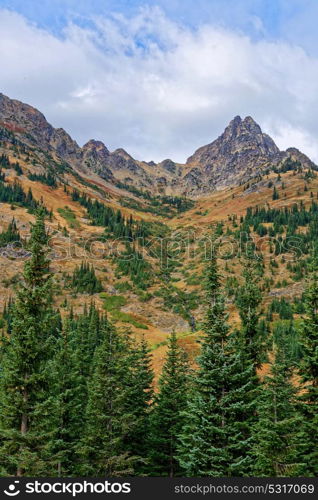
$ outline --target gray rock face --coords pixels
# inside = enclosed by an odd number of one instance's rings
[[[138,188],[144,188],[155,194],[159,191],[169,194],[186,195],[194,197],[228,186],[234,186],[262,173],[267,169],[281,164],[288,159],[298,162],[305,168],[316,168],[309,158],[295,148],[290,148],[284,152],[280,151],[272,139],[262,131],[259,125],[249,115],[242,120],[240,116],[236,116],[217,139],[211,143],[198,149],[187,161],[185,165],[178,164],[169,159],[157,164],[153,162],[141,162],[134,159],[123,149],[117,149],[113,152],[109,151],[103,142],[91,139],[82,148],[61,128],[55,129],[46,120],[43,114],[31,106],[9,98],[0,93],[0,125],[9,129],[24,143],[53,154],[76,169],[94,172],[104,179],[115,184],[119,182],[130,184]]]

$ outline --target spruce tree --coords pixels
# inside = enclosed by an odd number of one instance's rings
[[[291,367],[287,349],[276,344],[274,349],[275,357],[271,367],[270,373],[264,380],[260,387],[260,393],[257,405],[257,421],[254,426],[253,433],[253,454],[254,458],[253,473],[257,476],[278,477],[299,475],[300,465],[297,460],[297,454],[299,446],[298,429],[301,422],[296,405],[296,398],[297,390],[292,381],[293,372]]]
[[[214,476],[247,475],[249,470],[250,462],[248,454],[250,443],[250,437],[243,416],[250,411],[250,380],[252,376],[252,367],[247,364],[237,348],[238,342],[236,335],[230,335],[225,308],[225,303],[221,288],[216,256],[214,251],[207,272],[207,281],[206,285],[208,306],[205,322],[203,328],[204,334],[201,340],[201,354],[198,359],[199,368],[195,377],[193,393],[190,397],[185,415],[186,422],[181,433],[178,459],[187,476]]]
[[[35,223],[31,229],[31,236],[27,246],[32,256],[25,263],[23,276],[24,281],[17,293],[12,312],[12,330],[2,358],[2,370],[0,382],[1,413],[0,424],[2,439],[0,450],[0,461],[2,465],[2,473],[6,475],[54,475],[56,461],[51,452],[53,436],[56,428],[56,404],[51,393],[51,362],[58,333],[51,328],[56,322],[56,314],[52,308],[53,290],[52,278],[50,274],[45,226],[43,212],[39,212]]]
[[[302,354],[302,358],[300,364],[300,373],[304,391],[300,397],[300,410],[303,418],[300,432],[302,443],[300,454],[301,458],[305,463],[301,475],[318,476],[318,435],[317,431],[318,427],[318,259],[317,254],[312,257],[312,263],[311,276],[305,294],[305,303],[306,315],[304,319],[300,333],[300,341]]]
[[[106,475],[123,475],[132,473],[136,457],[130,456],[125,447],[125,437],[129,434],[134,422],[130,411],[126,411],[126,404],[130,389],[127,383],[127,376],[129,372],[129,366],[127,352],[127,340],[109,323],[105,321],[103,331],[104,339],[94,353],[94,370],[88,387],[88,400],[83,437],[78,446],[79,465],[78,472],[83,475],[93,476]]]
[[[56,455],[57,461],[56,475],[61,476],[72,476],[76,470],[77,455],[76,454],[78,442],[83,430],[83,419],[87,398],[87,393],[86,388],[87,380],[84,381],[78,361],[77,353],[74,349],[71,340],[72,330],[70,326],[70,320],[66,320],[61,338],[58,343],[52,368],[54,380],[53,393],[57,403],[57,409],[58,423],[54,437],[53,453]]]
[[[187,357],[185,351],[178,346],[177,338],[174,331],[169,338],[168,349],[165,361],[159,381],[159,391],[155,398],[154,407],[151,417],[151,434],[150,441],[151,449],[150,453],[151,461],[151,471],[153,475],[166,476],[172,477],[180,474],[181,470],[180,466],[176,458],[178,437],[181,433],[184,422],[184,412],[187,406],[189,379],[189,370]]]
[[[147,468],[147,456],[149,452],[148,445],[148,439],[150,431],[150,423],[149,418],[153,396],[153,373],[151,365],[151,358],[146,340],[145,341],[144,336],[140,342],[133,341],[129,341],[128,346],[128,369],[126,375],[126,389],[125,411],[130,417],[130,427],[124,438],[124,445],[127,452],[131,456],[139,457],[138,461],[135,465],[135,469],[136,473],[145,473]]]
[[[251,251],[247,251],[247,253],[244,264],[243,273],[244,280],[243,285],[239,287],[236,299],[236,304],[239,310],[242,326],[242,337],[245,343],[243,347],[246,351],[247,356],[250,358],[254,365],[255,374],[257,369],[260,365],[263,352],[262,345],[263,340],[259,325],[260,313],[259,307],[261,303],[262,297],[258,284],[259,278],[256,267],[256,262]]]

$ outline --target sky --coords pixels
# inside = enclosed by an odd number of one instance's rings
[[[318,31],[316,25],[318,17],[318,0],[159,0],[155,1],[125,0],[0,0],[0,60],[1,68],[0,91],[12,98],[18,99],[39,109],[54,127],[63,127],[81,146],[91,139],[102,140],[110,150],[122,147],[139,160],[160,161],[168,157],[182,163],[199,147],[215,139],[235,115],[252,116],[275,141],[280,148],[297,147],[318,163]]]

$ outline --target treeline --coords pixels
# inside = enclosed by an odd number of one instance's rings
[[[9,243],[14,242],[19,242],[21,238],[20,239],[20,234],[17,228],[17,226],[14,218],[13,218],[9,225],[7,229],[1,233],[0,234],[0,247],[5,246]]]
[[[88,263],[82,262],[80,266],[76,266],[76,267],[73,273],[71,284],[72,288],[78,293],[83,293],[94,294],[103,291],[102,285],[100,281],[96,276],[94,267]]]
[[[255,232],[260,223],[272,223],[273,227],[270,230],[270,235],[275,236],[283,232],[285,227],[288,226],[288,231],[290,234],[294,234],[296,230],[300,227],[309,225],[313,220],[317,219],[318,213],[318,204],[313,201],[308,211],[301,201],[300,205],[295,204],[290,208],[286,207],[281,209],[259,207],[247,209],[246,216],[241,218],[241,223],[249,226],[253,226]]]
[[[295,204],[290,208],[286,207],[281,209],[259,207],[247,209],[246,216],[241,217],[239,229],[235,231],[235,237],[243,239],[245,234],[248,241],[251,229],[261,237],[269,236],[270,242],[273,237],[274,252],[276,256],[288,252],[292,252],[298,256],[302,254],[309,255],[318,241],[318,204],[312,200],[311,206],[307,209],[302,202],[299,205]],[[305,227],[306,231],[301,230]],[[269,226],[263,224],[270,224]]]
[[[57,182],[56,177],[53,173],[49,172],[44,174],[39,174],[31,173],[27,176],[31,181],[35,181],[40,182],[49,186],[49,187],[56,188],[57,186]]]
[[[32,211],[39,207],[40,205],[33,197],[31,189],[28,190],[27,195],[19,183],[15,181],[12,185],[5,182],[5,178],[0,169],[0,202],[9,203],[14,204],[15,203],[30,209]]]
[[[133,240],[139,238],[141,239],[150,236],[149,228],[146,222],[134,220],[132,216],[128,217],[123,216],[120,210],[114,210],[113,208],[102,203],[97,200],[92,201],[86,194],[80,193],[75,189],[72,194],[72,200],[78,202],[87,209],[87,213],[93,224],[105,227],[112,236],[116,238],[123,238],[129,240]]]
[[[135,186],[120,182],[116,182],[116,186],[122,189],[124,189],[132,193],[138,197],[146,200],[150,202],[150,205],[143,210],[151,212],[164,215],[171,216],[171,209],[175,209],[179,213],[184,212],[194,207],[195,204],[194,201],[187,198],[183,196],[154,195],[147,190],[142,190],[135,187]]]
[[[136,342],[128,331],[116,330],[106,317],[98,313],[93,304],[78,316],[71,310],[63,321],[54,307],[54,287],[46,249],[47,239],[43,214],[38,214],[28,245],[32,257],[25,263],[24,282],[5,316],[10,318],[10,332],[3,335],[1,343],[0,412],[0,474],[7,476],[114,476],[118,475],[201,476],[315,476],[318,472],[317,448],[318,370],[317,350],[318,346],[318,262],[312,259],[312,275],[305,294],[306,311],[297,343],[301,349],[301,359],[291,358],[285,337],[289,335],[288,330],[272,335],[260,328],[262,296],[258,284],[259,280],[252,257],[248,255],[243,272],[243,280],[236,293],[236,303],[241,321],[240,328],[232,328],[228,321],[227,309],[215,252],[211,257],[205,275],[205,314],[196,371],[190,370],[186,354],[179,345],[175,333],[170,336],[167,353],[156,394],[154,395],[150,353],[144,341]],[[257,375],[270,344],[269,371],[262,379]]]
[[[11,163],[8,156],[5,154],[1,154],[0,157],[0,169],[1,167],[6,168],[13,168],[19,176],[23,174],[23,171],[19,163],[20,162],[17,162]]]

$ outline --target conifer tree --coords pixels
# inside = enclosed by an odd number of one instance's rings
[[[248,453],[250,439],[243,416],[247,413],[251,404],[250,397],[250,380],[252,376],[252,366],[248,366],[237,348],[237,339],[235,335],[229,335],[229,327],[225,310],[224,297],[222,293],[215,252],[214,251],[207,273],[207,281],[206,285],[208,306],[205,322],[203,328],[204,334],[201,340],[201,354],[198,359],[199,368],[195,380],[193,393],[190,397],[185,416],[186,422],[180,437],[179,458],[180,463],[186,474],[192,476],[213,476],[248,475],[250,464]]]
[[[77,353],[74,349],[71,341],[72,329],[70,326],[70,319],[65,322],[63,334],[60,339],[56,351],[52,368],[54,381],[53,391],[57,404],[58,423],[54,437],[53,453],[56,453],[57,461],[56,475],[61,476],[72,476],[76,469],[77,454],[76,454],[78,442],[83,430],[83,420],[87,396],[87,391],[83,390],[83,379],[78,362]],[[85,390],[87,382],[85,379]]]
[[[253,452],[254,460],[253,471],[256,476],[278,477],[285,476],[298,476],[300,469],[300,465],[297,461],[297,453],[299,446],[298,431],[300,420],[296,407],[296,397],[297,389],[292,382],[293,373],[288,356],[288,351],[281,346],[275,345],[275,359],[271,366],[270,374],[264,380],[260,387],[260,394],[258,399],[257,408],[258,417],[253,430]]]
[[[72,279],[72,286],[76,291],[78,293],[86,293],[93,294],[101,292],[103,289],[101,282],[97,279],[93,265],[90,266],[89,263],[82,262],[80,266],[75,268]]]
[[[241,346],[246,350],[246,355],[250,358],[254,365],[255,373],[260,364],[261,356],[263,351],[262,346],[262,341],[263,341],[259,325],[260,312],[259,309],[262,297],[258,284],[259,279],[256,268],[256,264],[250,251],[248,251],[244,265],[243,273],[244,281],[243,285],[239,288],[236,299],[236,303],[238,307],[242,325],[242,339],[244,339],[245,346]]]
[[[130,415],[131,425],[124,439],[124,443],[126,450],[130,456],[140,457],[135,465],[135,472],[144,474],[147,468],[148,442],[150,427],[149,417],[151,408],[151,402],[153,398],[153,373],[151,365],[151,358],[146,340],[145,341],[144,336],[140,342],[133,341],[129,341],[129,348],[127,361],[128,363],[128,369],[126,376],[127,391],[125,405],[125,412]]]
[[[52,357],[58,332],[52,332],[52,324],[56,324],[55,319],[56,315],[52,307],[53,290],[52,279],[49,269],[48,251],[46,247],[47,241],[43,212],[39,212],[35,223],[31,229],[31,237],[27,246],[32,256],[25,263],[23,276],[24,282],[18,291],[12,311],[12,331],[2,359],[2,370],[0,382],[1,413],[0,422],[1,433],[3,438],[0,449],[0,461],[2,465],[2,473],[9,475],[54,475],[55,459],[51,453],[53,436],[56,424],[56,404],[51,392],[50,361]]]
[[[129,391],[127,380],[129,369],[127,351],[127,340],[115,330],[113,326],[106,322],[103,329],[104,339],[95,352],[94,359],[94,370],[89,384],[87,409],[85,423],[84,435],[78,447],[78,453],[80,462],[79,473],[83,475],[93,476],[104,475],[123,475],[132,473],[136,457],[130,456],[125,447],[125,439],[134,424],[131,412],[126,410],[126,404]]]
[[[187,407],[187,403],[189,380],[189,370],[187,357],[185,351],[178,346],[177,338],[174,331],[169,338],[168,349],[165,361],[159,381],[159,391],[155,398],[154,407],[151,417],[151,436],[150,441],[151,449],[150,453],[151,459],[151,473],[154,475],[173,477],[181,473],[180,466],[176,458],[178,437],[181,433],[184,422],[184,417],[183,413]]]
[[[305,391],[300,397],[300,410],[303,417],[300,434],[302,445],[300,451],[301,458],[305,463],[301,475],[318,476],[318,436],[317,432],[318,426],[318,258],[317,253],[312,256],[312,266],[310,279],[308,283],[305,295],[305,305],[306,313],[301,330],[301,336],[300,341],[302,353],[302,358],[300,364],[300,372],[301,378]]]

